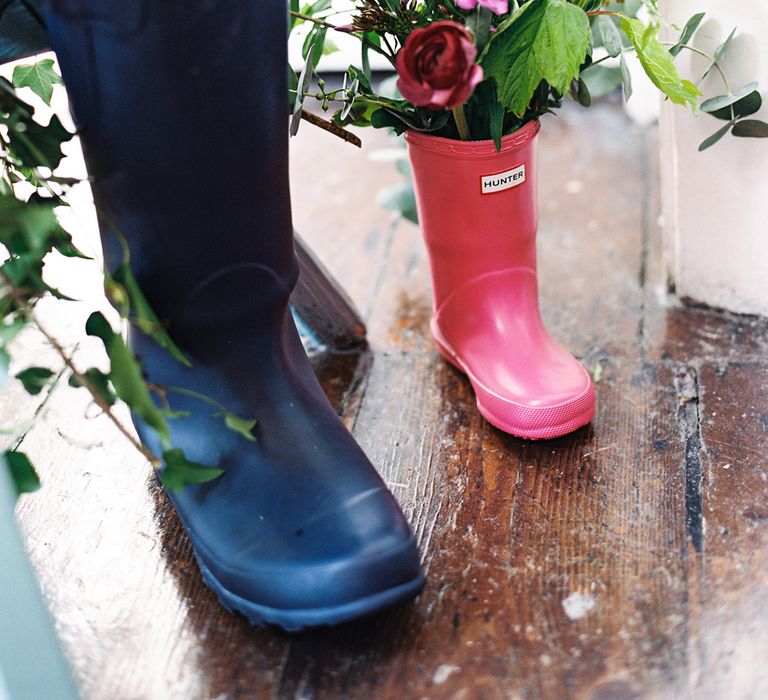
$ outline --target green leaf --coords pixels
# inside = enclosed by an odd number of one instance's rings
[[[597,25],[603,41],[603,45],[610,57],[618,57],[623,51],[623,42],[619,30],[612,17],[600,14],[597,18]]]
[[[673,102],[677,104],[689,105],[695,112],[698,106],[697,97],[702,93],[690,82],[681,78],[673,62],[671,54],[658,40],[655,36],[656,28],[652,26],[647,27],[639,20],[626,17],[622,17],[621,26],[635,48],[639,59],[646,73],[655,86]]]
[[[573,99],[579,103],[582,106],[586,108],[591,106],[591,96],[584,80],[580,78],[572,80],[570,92]]]
[[[490,135],[496,148],[497,152],[501,152],[501,143],[502,139],[505,113],[504,106],[495,98],[489,106],[489,119]]]
[[[102,339],[111,364],[111,368],[108,376],[115,390],[116,395],[121,399],[150,426],[156,431],[165,443],[169,438],[168,426],[162,413],[153,402],[142,373],[141,367],[135,356],[128,348],[120,335],[114,332],[107,320],[100,312],[93,312],[86,322],[86,334]]]
[[[633,92],[631,71],[623,54],[620,57],[620,67],[619,67],[625,102],[631,98]]]
[[[12,481],[15,487],[17,496],[23,493],[30,493],[36,491],[40,488],[40,480],[32,464],[24,453],[15,451],[5,451],[3,455],[11,476]]]
[[[406,219],[416,222],[418,221],[416,202],[413,186],[409,183],[401,183],[380,190],[377,194],[377,204],[384,209],[397,212]]]
[[[735,36],[737,29],[738,28],[734,28],[729,35],[725,41],[719,46],[717,48],[714,53],[715,64],[723,57],[728,50]]]
[[[500,24],[496,32],[489,42],[481,63],[487,76],[495,78],[500,102],[518,117],[523,117],[538,85],[544,80],[562,95],[566,93],[573,78],[577,76],[587,54],[590,43],[590,27],[588,18],[582,9],[563,0],[537,0],[525,4],[517,14]]]
[[[466,26],[475,38],[475,42],[478,52],[481,52],[490,39],[493,16],[493,12],[487,8],[478,5],[476,9],[469,14],[466,19]]]
[[[119,283],[127,294],[131,312],[131,320],[146,334],[170,353],[173,358],[188,367],[192,367],[192,363],[177,346],[165,329],[144,295],[128,264],[124,263],[117,268],[112,274],[112,279]]]
[[[734,136],[740,137],[761,138],[768,138],[768,123],[761,120],[751,119],[746,119],[738,122],[734,127],[732,132]]]
[[[256,439],[252,432],[257,423],[256,419],[251,420],[243,418],[231,412],[226,412],[223,414],[226,426],[231,430],[241,435],[250,441],[256,441]]]
[[[8,353],[4,348],[0,348],[0,388],[4,388],[7,384],[8,378],[8,371],[10,363],[10,357]]]
[[[200,484],[214,480],[223,474],[225,470],[214,468],[188,460],[181,449],[176,448],[163,452],[164,466],[161,476],[163,482],[168,489],[174,492],[180,492],[188,485]]]
[[[14,68],[12,79],[15,88],[29,87],[49,106],[54,85],[63,83],[61,77],[54,69],[54,61],[50,59],[44,59],[31,64],[18,65]]]
[[[718,63],[720,59],[724,56],[731,44],[737,30],[734,28],[724,42],[718,46],[714,53],[714,60],[702,75],[697,82],[697,85],[704,81]]]
[[[754,114],[762,108],[763,101],[760,92],[755,90],[731,105],[709,113],[712,116],[727,121],[731,121],[734,117],[738,119]]]
[[[47,386],[50,380],[54,375],[53,371],[47,368],[41,367],[31,367],[22,371],[15,375],[17,379],[21,381],[26,391],[31,395],[37,395]]]
[[[109,377],[99,369],[95,368],[88,368],[83,374],[89,381],[90,385],[107,405],[111,406],[115,404],[117,399],[109,383]],[[74,375],[69,378],[68,384],[74,388],[79,388],[85,386]]]
[[[23,317],[19,316],[9,321],[7,318],[0,322],[0,346],[4,346],[11,342],[18,334],[22,330],[26,327],[27,323]]]
[[[721,140],[726,135],[733,125],[733,122],[729,122],[705,140],[699,145],[698,150],[700,152],[704,151],[711,147]]]
[[[676,57],[687,43],[691,39],[701,23],[706,13],[702,12],[693,16],[686,24],[677,43],[669,49],[669,53],[674,57]]]
[[[598,64],[587,68],[582,72],[581,77],[586,84],[589,91],[593,98],[599,98],[608,94],[621,85],[621,73],[619,67]]]
[[[0,242],[14,254],[31,254],[41,258],[56,246],[68,241],[71,242],[71,237],[60,226],[54,212],[55,201],[51,199],[31,198],[27,203],[10,196],[0,196]]]
[[[9,124],[8,136],[12,153],[19,158],[23,165],[31,167],[45,166],[53,170],[58,166],[63,156],[60,144],[71,139],[73,135],[66,130],[57,116],[53,115],[47,125],[41,125],[30,119]]]
[[[701,111],[709,113],[714,112],[722,109],[734,104],[743,98],[755,91],[758,87],[757,82],[752,82],[730,94],[717,96],[706,100],[701,104]]]

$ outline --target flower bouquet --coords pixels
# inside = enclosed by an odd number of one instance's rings
[[[708,112],[729,123],[701,145],[707,149],[730,130],[735,136],[768,136],[768,124],[750,118],[763,103],[754,83],[732,91],[719,63],[733,35],[710,57],[705,76],[715,69],[722,75],[727,93],[701,103],[699,87],[679,75],[673,60],[684,49],[702,53],[689,43],[705,15],[697,13],[680,31],[677,41],[665,46],[658,34],[666,26],[655,0],[368,0],[357,2],[350,24],[334,24],[330,0],[321,0],[303,8],[292,5],[292,24],[312,23],[303,46],[307,62],[301,76],[292,75],[293,130],[297,129],[305,98],[316,97],[326,111],[336,102],[332,120],[337,129],[348,125],[386,127],[405,136],[413,172],[419,221],[429,254],[434,294],[433,336],[441,355],[467,375],[476,393],[478,408],[488,421],[505,432],[531,439],[558,437],[589,423],[595,412],[594,388],[588,372],[549,336],[539,316],[536,271],[536,137],[540,128],[539,117],[560,107],[567,96],[586,107],[592,103],[586,76],[607,61],[617,62],[626,98],[632,94],[631,76],[624,53],[634,52],[649,79],[668,100],[696,111]],[[343,87],[329,90],[321,79],[313,90],[311,76],[326,46],[328,30],[354,34],[362,43],[361,67],[349,67]],[[397,73],[396,91],[374,88],[369,58],[372,53],[381,54]]]

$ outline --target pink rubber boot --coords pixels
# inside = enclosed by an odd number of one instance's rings
[[[492,141],[464,142],[412,132],[405,134],[413,170],[420,222],[429,253],[434,291],[434,316],[430,327],[438,347],[444,357],[467,375],[475,391],[479,411],[494,426],[516,436],[533,439],[551,438],[567,434],[590,422],[595,410],[594,388],[590,376],[574,357],[552,340],[541,321],[538,304],[535,233],[537,228],[535,144],[540,125],[536,121],[503,138],[501,153],[497,153]]]

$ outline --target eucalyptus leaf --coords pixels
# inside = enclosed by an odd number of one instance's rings
[[[701,143],[698,148],[699,152],[703,152],[717,143],[726,135],[733,126],[733,122],[730,122],[719,129],[713,134]]]
[[[41,367],[30,367],[16,374],[16,378],[22,383],[26,392],[32,395],[37,395],[49,384],[51,379],[54,375],[53,371],[47,368]]]
[[[727,95],[722,95],[705,100],[701,105],[701,111],[709,113],[717,111],[736,103],[756,90],[758,86],[757,82],[752,82]]]
[[[161,475],[162,481],[169,490],[177,493],[182,491],[186,486],[210,482],[223,474],[224,470],[188,460],[182,449],[175,448],[163,453],[164,466]]]
[[[701,94],[697,87],[690,82],[681,78],[673,62],[671,54],[655,37],[655,27],[647,27],[639,20],[622,16],[621,24],[624,31],[634,46],[641,64],[653,84],[667,96],[673,103],[690,106],[695,112],[698,106],[697,97]]]
[[[629,100],[633,94],[632,75],[623,53],[620,57],[620,65],[619,67],[625,102]]]
[[[582,72],[581,77],[585,82],[592,97],[596,99],[604,96],[610,93],[621,85],[622,81],[620,68],[616,66],[607,66],[603,64],[597,64],[587,68]]]
[[[623,51],[623,41],[619,30],[611,16],[599,15],[596,22],[603,41],[603,45],[610,57],[618,57]]]
[[[23,493],[30,493],[36,491],[40,488],[40,480],[33,466],[28,458],[24,453],[16,451],[5,451],[3,455],[16,491],[17,496]]]
[[[408,220],[413,221],[418,219],[416,201],[413,187],[410,182],[394,185],[380,190],[377,194],[377,204],[384,209],[391,211],[395,211]]]
[[[54,61],[48,58],[37,61],[32,64],[17,65],[14,69],[12,77],[13,86],[17,88],[28,87],[44,101],[46,105],[50,105],[54,85],[63,83],[61,77],[54,69]]]
[[[695,15],[689,19],[685,26],[677,43],[669,49],[669,53],[674,57],[676,57],[693,36],[700,25],[706,13],[702,12]]]
[[[759,111],[762,106],[763,102],[761,94],[755,90],[731,105],[709,113],[712,116],[727,121],[731,121],[734,117],[738,119],[751,115]]]
[[[519,12],[500,24],[490,41],[480,61],[486,75],[495,79],[500,102],[518,117],[523,117],[540,82],[545,81],[562,95],[566,93],[573,78],[577,76],[584,61],[590,45],[590,27],[588,18],[582,9],[563,0],[538,0],[523,5]]]
[[[764,138],[768,138],[768,123],[761,120],[753,119],[745,119],[736,123],[732,131],[733,135],[739,137]]]
[[[736,28],[734,28],[724,42],[718,46],[714,53],[714,60],[702,75],[696,83],[699,84],[704,81],[728,50],[732,42],[736,32]]]

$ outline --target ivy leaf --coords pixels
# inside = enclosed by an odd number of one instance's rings
[[[729,123],[719,129],[713,134],[702,142],[698,147],[698,151],[703,152],[717,143],[726,135],[733,125],[733,121]]]
[[[14,255],[29,253],[41,258],[56,246],[71,240],[69,234],[62,229],[54,213],[55,202],[51,199],[33,198],[26,202],[16,199],[13,195],[0,196],[0,242]]]
[[[214,480],[223,474],[225,470],[214,468],[188,460],[181,449],[176,448],[163,452],[164,467],[160,477],[168,489],[174,492],[180,492],[188,485],[200,484]]]
[[[71,139],[73,135],[66,130],[57,116],[53,115],[47,125],[42,125],[30,119],[9,124],[8,136],[12,153],[19,158],[23,165],[31,167],[45,166],[53,170],[58,166],[63,156],[60,144]]]
[[[16,451],[5,451],[3,456],[9,470],[16,492],[17,496],[23,493],[30,493],[36,491],[40,488],[40,480],[32,464],[24,453]]]
[[[655,86],[676,104],[689,105],[695,112],[698,107],[697,97],[701,94],[697,87],[689,81],[682,79],[673,62],[672,56],[669,52],[658,40],[655,36],[656,28],[652,25],[647,27],[639,20],[623,16],[621,22],[622,28],[635,48],[639,59],[646,73]]]
[[[686,24],[677,43],[669,49],[669,53],[674,57],[676,57],[692,37],[701,23],[706,13],[702,12],[693,16]]]
[[[740,137],[763,138],[768,138],[768,123],[760,120],[752,119],[746,119],[738,122],[734,127],[732,132],[734,136]]]
[[[88,368],[83,374],[89,381],[92,388],[98,393],[102,400],[110,406],[115,405],[117,398],[109,383],[109,377],[103,372],[96,368]],[[74,388],[79,388],[85,386],[74,375],[69,378],[68,384]]]
[[[4,348],[0,348],[0,388],[4,388],[7,384],[8,378],[8,371],[10,363],[10,355]]]
[[[228,411],[223,414],[226,426],[231,430],[241,435],[249,441],[256,441],[256,439],[252,432],[258,421],[254,419],[252,420],[246,419]]]
[[[738,119],[751,115],[759,111],[763,103],[762,97],[759,91],[755,90],[731,105],[718,110],[709,112],[710,115],[719,119],[727,121],[731,121],[734,117]]]
[[[167,332],[144,295],[128,264],[124,263],[117,268],[112,274],[112,279],[119,283],[126,292],[131,310],[133,314],[132,319],[142,331],[170,353],[172,357],[187,367],[192,367],[192,363],[182,352]]]
[[[541,0],[525,4],[519,12],[501,24],[489,42],[481,63],[485,73],[496,80],[499,101],[518,117],[523,117],[538,85],[544,80],[562,95],[566,93],[573,78],[577,76],[590,47],[590,27],[588,17],[582,9],[563,0]]]
[[[31,395],[37,395],[46,387],[54,373],[52,370],[42,367],[31,367],[22,371],[15,375],[17,379],[21,381],[26,391]]]
[[[0,322],[0,346],[4,346],[11,342],[27,324],[26,320],[22,316],[18,316],[9,322],[7,318]]]
[[[29,87],[49,106],[55,84],[62,84],[62,79],[54,68],[54,61],[50,59],[44,59],[31,64],[18,65],[14,68],[12,79],[15,88]]]
[[[136,358],[126,345],[121,336],[113,330],[101,312],[93,312],[86,322],[86,333],[102,340],[111,363],[111,369],[108,376],[115,390],[116,395],[121,399],[150,426],[155,429],[164,442],[169,441],[169,430],[163,414],[153,402],[142,373],[141,366]]]
[[[752,82],[733,92],[727,95],[721,95],[705,100],[701,105],[701,110],[708,113],[714,112],[720,110],[738,102],[756,90],[758,86],[757,82]]]

